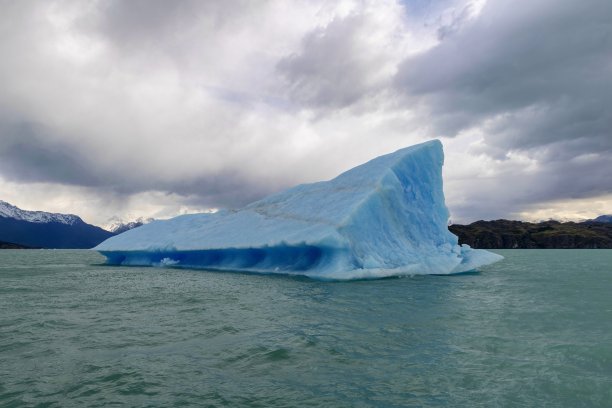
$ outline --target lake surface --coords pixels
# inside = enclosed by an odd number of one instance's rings
[[[103,266],[103,258],[92,251],[1,250],[0,255],[0,407],[39,406],[123,406],[350,407],[612,407],[612,250],[499,250],[507,258],[476,273],[451,276],[420,276],[372,281],[322,282],[302,278],[174,269]]]

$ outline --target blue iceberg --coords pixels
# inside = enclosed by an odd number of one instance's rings
[[[442,184],[443,149],[438,139],[381,156],[348,171],[329,181],[299,185],[250,204],[241,209],[180,216],[169,220],[153,222],[110,238],[94,248],[105,256],[108,264],[125,265],[169,266],[266,273],[298,274],[320,279],[345,280],[419,274],[448,274],[465,272],[502,259],[499,255],[487,251],[473,249],[466,245],[459,246],[457,237],[447,229],[449,213],[445,205]]]

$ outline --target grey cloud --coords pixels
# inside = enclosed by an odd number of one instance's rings
[[[463,186],[473,193],[475,200],[463,208],[459,206],[452,210],[462,218],[474,219],[473,214],[509,214],[534,203],[567,198],[592,197],[612,192],[612,163],[609,156],[612,151],[612,66],[612,3],[605,0],[582,2],[544,0],[526,3],[500,0],[488,2],[477,20],[446,38],[434,49],[406,60],[400,66],[395,82],[396,89],[404,96],[406,105],[421,107],[420,113],[429,120],[432,133],[450,138],[476,127],[484,133],[484,144],[479,151],[497,159],[505,159],[511,151],[524,154],[537,162],[537,169],[528,171],[519,167],[486,182],[486,187]],[[590,155],[588,165],[569,162],[580,155]]]
[[[58,182],[84,186],[95,185],[99,184],[102,179],[102,175],[97,173],[87,162],[86,158],[77,152],[74,146],[60,140],[52,141],[50,130],[41,125],[27,122],[4,122],[0,120],[0,172],[10,180],[26,182]]]
[[[579,199],[601,196],[612,191],[612,182],[609,176],[609,171],[612,167],[612,157],[602,154],[580,160],[560,160],[550,161],[539,171],[526,172],[518,166],[512,166],[506,169],[502,169],[495,177],[483,178],[475,178],[468,180],[459,180],[455,182],[456,191],[464,191],[464,196],[451,206],[452,218],[456,223],[469,222],[480,219],[518,218],[520,211],[526,211],[533,206],[538,204],[556,200]]]
[[[169,2],[157,0],[137,0],[126,2],[112,0],[98,3],[99,11],[99,20],[97,24],[98,29],[104,32],[105,37],[112,39],[120,44],[131,43],[149,43],[153,45],[160,45],[160,39],[165,39],[192,24],[198,15],[198,6],[201,2],[190,0],[180,0]]]
[[[608,152],[612,150],[612,112],[605,107],[612,103],[612,96],[593,96],[596,100],[571,99],[565,96],[560,100],[539,106],[533,106],[512,113],[508,113],[483,128],[488,133],[487,140],[490,144],[506,150],[518,149],[527,150],[554,144],[561,142],[567,144],[564,153],[571,157],[585,153],[594,152]]]
[[[218,206],[226,208],[237,208],[261,198],[266,195],[279,190],[286,185],[277,182],[267,183],[263,181],[256,181],[245,178],[243,173],[236,171],[228,170],[215,174],[211,174],[189,181],[184,182],[179,180],[173,182],[166,186],[167,190],[183,195],[192,197],[185,203],[201,206]],[[159,183],[154,183],[150,188],[159,188]]]
[[[436,132],[454,137],[458,132],[499,115],[507,116],[496,129],[492,128],[488,141],[493,144],[506,142],[510,136],[497,137],[495,130],[508,129],[510,124],[523,126],[514,137],[510,147],[519,148],[590,134],[600,137],[602,133],[609,133],[612,117],[601,109],[612,102],[612,77],[610,73],[612,49],[612,3],[602,0],[586,3],[547,1],[535,2],[536,6],[502,0],[489,2],[476,22],[456,35],[449,37],[433,50],[405,61],[400,67],[396,83],[399,88],[411,97],[425,101]],[[532,123],[531,134],[523,132],[528,126],[522,119]],[[529,117],[529,112],[541,117]]]
[[[189,0],[177,0],[170,2],[163,0],[137,0],[129,1],[111,0],[98,3],[97,13],[93,20],[84,21],[101,32],[104,38],[109,39],[120,47],[147,47],[156,48],[175,45],[189,38],[194,29],[194,25],[204,26],[208,28],[220,28],[227,22],[249,12],[252,6],[249,2],[242,1],[224,2]]]
[[[175,2],[155,1],[109,1],[86,4],[78,2],[22,2],[2,4],[3,17],[0,28],[6,35],[0,43],[0,54],[8,56],[0,65],[0,174],[7,181],[22,183],[40,182],[94,188],[106,193],[126,196],[149,191],[175,193],[186,197],[202,206],[234,207],[244,204],[291,183],[286,174],[259,180],[251,176],[252,169],[260,164],[255,160],[246,161],[243,144],[254,143],[254,131],[247,126],[255,115],[236,103],[205,90],[206,78],[198,77],[183,58],[207,48],[208,32],[212,35],[224,25],[239,25],[254,6],[237,2],[205,2],[184,0]],[[168,70],[157,58],[161,53],[173,58],[175,65]],[[183,74],[187,85],[174,79]],[[213,67],[215,60],[202,62]],[[221,82],[218,89],[226,89]]]
[[[232,35],[253,24],[260,9],[265,9],[266,3],[257,3],[244,0],[224,1],[176,0],[175,1],[155,0],[136,0],[130,1],[110,0],[97,3],[97,10],[84,16],[80,25],[83,33],[98,38],[112,47],[121,57],[145,64],[154,64],[156,68],[164,63],[174,64],[179,71],[185,74],[190,74],[189,69],[197,70],[202,68],[199,64],[214,65],[217,61],[211,60],[220,52],[224,52],[225,41],[231,39]]]
[[[473,12],[474,4],[468,4],[463,7],[461,7],[455,12],[453,14],[450,22],[442,24],[440,26],[437,30],[437,36],[439,40],[443,40],[452,35],[460,31],[464,24],[466,24],[470,18],[470,17]]]
[[[607,0],[585,2],[541,0],[521,4],[505,0],[490,0],[480,16],[473,20],[468,5],[462,8],[459,1],[432,2],[421,0],[407,2],[405,10],[393,3],[381,15],[378,1],[368,10],[360,1],[349,14],[342,12],[317,20],[331,4],[237,1],[112,1],[93,2],[3,2],[0,47],[0,177],[21,183],[41,182],[88,187],[117,198],[150,191],[181,195],[189,205],[235,207],[292,184],[328,176],[354,160],[359,151],[402,148],[404,132],[409,140],[442,136],[455,137],[473,127],[485,134],[484,142],[471,150],[474,162],[484,154],[499,159],[491,164],[494,176],[490,179],[450,180],[446,186],[471,198],[449,203],[453,212],[465,219],[504,216],[538,202],[571,197],[590,197],[610,192],[612,134],[612,4]],[[439,45],[406,59],[403,41],[411,35],[409,24],[421,18],[437,22],[427,29],[441,40]],[[538,164],[526,170],[508,158],[518,151]],[[451,6],[457,14],[443,24],[430,14]],[[418,17],[405,19],[413,9]]]
[[[372,16],[370,11],[353,12],[345,17],[337,17],[326,25],[315,29],[302,38],[300,51],[278,61],[277,70],[287,82],[289,98],[298,105],[330,111],[350,106],[365,98],[383,90],[391,76],[386,73],[392,56],[387,41],[393,41],[393,34],[401,38],[400,28],[391,23],[390,26],[384,26]],[[383,38],[380,42],[372,43],[369,38],[375,35]]]
[[[336,19],[326,26],[308,34],[303,40],[301,53],[288,56],[279,62],[278,68],[288,81],[290,88],[289,92],[292,99],[299,103],[313,106],[334,107],[341,107],[353,104],[367,92],[368,85],[364,82],[372,68],[359,63],[360,55],[355,38],[364,19],[363,15],[353,15],[342,19]]]
[[[188,178],[167,178],[155,173],[150,174],[145,171],[134,174],[127,174],[123,157],[118,157],[111,168],[101,166],[88,148],[75,143],[69,143],[54,134],[52,129],[41,124],[26,122],[0,121],[0,173],[9,181],[25,183],[42,182],[95,188],[108,193],[127,195],[150,191],[171,192],[191,198],[190,203],[202,206],[213,206],[234,207],[242,205],[280,188],[278,183],[261,183],[248,179],[243,172],[230,168],[208,174],[196,174]],[[173,172],[169,167],[168,172]]]

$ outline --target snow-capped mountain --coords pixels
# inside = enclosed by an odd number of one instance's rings
[[[81,218],[75,215],[23,210],[0,199],[0,241],[36,248],[91,248],[115,234],[84,222]]]
[[[79,222],[83,222],[81,218],[72,214],[68,214],[52,213],[40,211],[33,211],[23,210],[0,199],[0,217],[11,218],[13,219],[36,223],[44,223],[55,222],[69,225],[73,225]]]
[[[115,234],[119,234],[132,229],[136,228],[154,221],[154,218],[148,218],[140,217],[132,221],[126,222],[119,220],[112,223],[108,225],[105,229],[114,233]]]

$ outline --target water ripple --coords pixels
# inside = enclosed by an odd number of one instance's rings
[[[552,407],[612,407],[612,272],[612,251],[502,251],[506,259],[478,273],[455,276],[420,276],[374,281],[344,282],[318,282],[302,278],[155,268],[111,268],[101,265],[101,257],[89,251],[6,251],[0,251],[0,406],[183,406],[289,407],[296,406],[371,407],[439,406],[468,407],[515,406]]]

